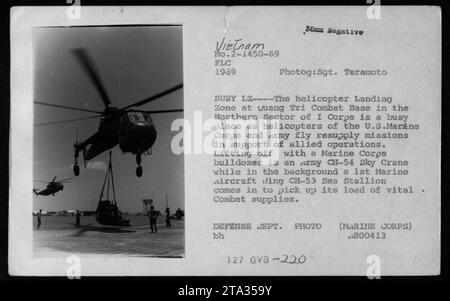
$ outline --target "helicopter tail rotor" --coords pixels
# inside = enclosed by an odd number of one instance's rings
[[[38,195],[38,193],[37,189],[33,188],[33,192],[37,197]]]

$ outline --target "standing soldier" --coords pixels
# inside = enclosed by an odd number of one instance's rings
[[[77,210],[76,215],[76,220],[75,227],[78,228],[80,227],[80,217],[81,215],[79,210]]]
[[[158,211],[154,210],[154,206],[151,206],[149,211],[148,212],[148,216],[150,220],[150,225],[151,233],[157,233],[156,220],[157,222]]]
[[[166,225],[167,227],[171,227],[170,216],[170,210],[168,206],[165,211],[166,215]]]
[[[181,220],[184,214],[183,213],[181,209],[179,207],[176,211],[176,214],[175,212],[177,220]]]
[[[42,209],[39,209],[39,211],[37,215],[37,229],[39,229],[41,225],[41,221]]]

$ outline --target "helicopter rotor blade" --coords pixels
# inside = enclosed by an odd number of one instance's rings
[[[95,66],[89,55],[85,49],[81,48],[76,48],[72,50],[75,57],[76,57],[84,70],[92,81],[100,96],[106,108],[111,105],[111,103],[106,91]]]
[[[132,107],[136,107],[141,106],[147,103],[155,100],[173,92],[183,87],[183,84],[179,84],[171,88],[159,93],[140,101],[127,106],[120,109],[122,111]]]
[[[34,126],[43,126],[59,124],[67,123],[72,122],[83,120],[85,120],[97,118],[103,117],[103,115],[97,115],[93,116],[73,119],[57,121],[44,123],[35,124]]]
[[[130,110],[130,112],[139,112],[153,114],[167,113],[178,112],[182,112],[185,110],[183,109],[170,109],[168,110],[152,110],[148,111],[134,110]]]
[[[53,180],[49,182],[55,182],[55,181],[57,177],[58,176],[53,176],[55,177],[52,179]]]
[[[76,178],[74,177],[69,177],[71,178],[67,178],[56,181],[57,182],[59,183],[67,181]]]
[[[87,112],[101,114],[103,114],[103,112],[99,111],[92,110],[68,106],[55,104],[43,102],[38,101],[34,101],[35,104],[60,108],[73,110]]]
[[[47,184],[50,182],[46,181],[34,180],[34,182],[40,183],[44,183]]]

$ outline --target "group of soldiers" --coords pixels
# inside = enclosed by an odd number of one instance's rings
[[[76,220],[75,221],[75,225],[74,223],[75,228],[79,228],[80,226],[80,220],[81,214],[79,210],[77,210],[75,216]],[[42,223],[42,209],[39,209],[39,212],[37,214],[37,229],[39,229]]]
[[[157,218],[160,214],[160,212],[156,210],[155,210],[154,206],[151,206],[149,212],[148,210],[147,216],[149,217],[151,233],[157,233],[157,225],[156,227]],[[165,217],[166,227],[171,227],[171,222],[170,220],[171,216],[170,209],[168,206],[165,211]],[[184,215],[181,209],[179,208],[177,208],[175,215],[177,220],[181,219]]]
[[[151,206],[149,212],[148,210],[147,216],[149,217],[151,233],[157,233],[157,225],[156,227],[157,218],[160,214],[160,212],[156,210],[155,210],[154,206]],[[165,211],[165,218],[166,226],[168,227],[172,227],[170,219],[171,217],[170,209],[168,206]],[[75,216],[75,228],[79,228],[80,226],[80,220],[81,214],[79,210],[77,210]],[[40,209],[37,215],[37,229],[39,229],[41,225],[42,213],[42,209]],[[183,211],[179,208],[175,211],[175,215],[176,219],[180,220],[184,215]]]

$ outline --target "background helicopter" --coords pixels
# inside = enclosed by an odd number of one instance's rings
[[[67,181],[73,178],[68,178],[57,181],[56,180],[56,175],[50,182],[40,181],[36,181],[34,182],[44,183],[48,183],[47,187],[44,189],[39,191],[33,188],[33,192],[38,196],[39,195],[47,196],[51,194],[54,196],[56,192],[63,190],[64,186],[63,184],[68,183],[70,183]]]
[[[86,166],[87,161],[106,151],[118,145],[124,153],[129,152],[136,156],[136,162],[138,166],[136,169],[136,176],[141,177],[143,172],[141,164],[141,155],[149,150],[155,142],[157,134],[154,124],[151,118],[151,114],[157,114],[183,111],[183,109],[161,110],[146,111],[134,109],[182,88],[182,83],[145,99],[136,102],[121,108],[118,108],[113,106],[96,69],[87,52],[84,49],[78,48],[73,50],[74,55],[94,85],[103,102],[105,108],[104,111],[98,111],[43,102],[38,101],[34,101],[36,104],[64,109],[95,113],[96,115],[76,119],[47,123],[37,125],[49,125],[88,119],[101,118],[98,131],[83,142],[76,141],[74,145],[74,161],[73,170],[75,175],[78,176],[80,172],[78,162],[79,152],[82,151],[84,161]]]

